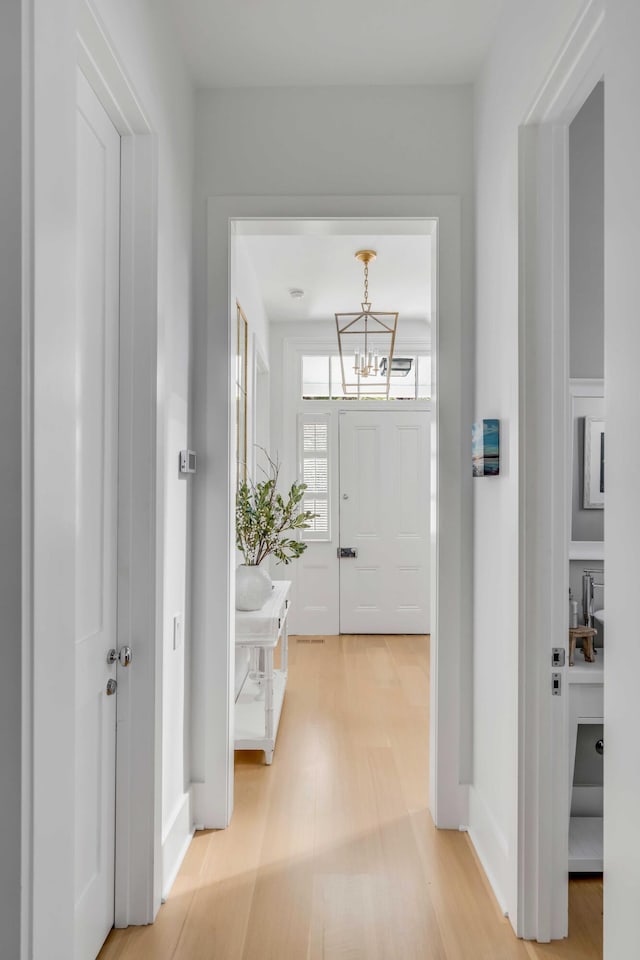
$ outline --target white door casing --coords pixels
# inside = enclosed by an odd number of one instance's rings
[[[519,725],[518,842],[516,931],[520,936],[545,942],[568,935],[568,845],[569,799],[568,689],[563,675],[561,696],[551,695],[551,672],[566,673],[552,664],[552,647],[567,647],[567,604],[570,527],[570,496],[568,454],[570,450],[569,407],[568,219],[569,211],[568,126],[603,74],[604,9],[601,0],[591,0],[584,7],[520,129],[519,284],[520,288],[519,537],[519,698],[521,703]]]
[[[108,649],[117,647],[117,550],[119,283],[120,213],[120,137],[83,74],[78,70],[77,93],[77,312],[76,453],[77,457],[75,667],[76,696],[75,741],[76,772],[75,865],[75,960],[94,960],[114,921],[116,705],[117,695],[107,695],[107,682],[116,679],[116,665],[107,663]]]
[[[357,557],[340,559],[340,633],[377,634],[429,633],[430,577],[430,547],[429,524],[430,496],[429,417],[427,413],[377,410],[340,413],[340,547],[356,549]]]
[[[432,292],[433,408],[431,509],[431,568],[434,573],[431,621],[430,809],[436,826],[456,828],[468,822],[468,779],[471,774],[471,729],[467,693],[469,686],[471,598],[468,558],[471,544],[470,475],[463,467],[464,423],[471,419],[465,382],[470,315],[462,300],[470,275],[463,270],[461,201],[459,196],[331,196],[314,194],[302,196],[208,196],[207,201],[207,238],[196,266],[201,309],[195,331],[195,360],[194,441],[209,467],[194,490],[194,509],[201,512],[202,522],[193,528],[192,609],[194,670],[192,689],[192,760],[195,821],[215,828],[227,825],[233,809],[233,717],[234,697],[233,646],[234,568],[232,559],[233,449],[235,409],[229,388],[235,316],[232,237],[249,221],[286,218],[298,224],[309,219],[358,218],[429,219],[433,227],[432,266],[438,281]],[[295,464],[295,436],[284,443],[284,457]],[[446,335],[440,344],[438,317],[446,315]],[[220,436],[228,440],[221,453]]]

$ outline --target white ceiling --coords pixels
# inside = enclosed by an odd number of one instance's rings
[[[365,248],[376,249],[378,256],[369,267],[369,291],[374,310],[398,311],[400,326],[403,320],[429,321],[430,313],[431,285],[430,267],[431,241],[429,236],[417,234],[390,235],[345,232],[320,235],[245,235],[238,241],[245,246],[253,266],[269,321],[305,321],[334,319],[335,312],[349,312],[359,310],[363,295],[363,266],[354,257],[355,251]],[[302,288],[305,292],[303,299],[291,299],[290,288]],[[341,229],[349,229],[343,223]]]
[[[317,86],[452,83],[473,81],[485,55],[505,0],[320,0],[170,0],[177,30],[197,87]]]

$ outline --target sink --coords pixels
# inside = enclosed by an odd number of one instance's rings
[[[605,620],[605,609],[594,611],[593,615],[594,619],[598,621],[599,623],[604,624]]]

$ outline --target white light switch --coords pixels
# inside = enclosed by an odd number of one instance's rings
[[[173,649],[176,650],[182,646],[183,640],[183,629],[184,625],[183,616],[181,613],[174,615],[173,622]]]

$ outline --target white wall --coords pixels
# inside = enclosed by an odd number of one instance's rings
[[[605,701],[605,752],[604,889],[604,960],[630,956],[640,953],[640,819],[637,812],[640,793],[640,765],[638,747],[640,704],[635,657],[637,615],[634,602],[638,588],[636,547],[640,533],[640,509],[637,480],[640,473],[640,448],[629,440],[637,433],[638,415],[637,365],[640,349],[638,252],[640,248],[640,183],[637,170],[640,147],[640,60],[637,53],[640,36],[640,5],[634,0],[608,0],[606,14],[605,108],[605,370],[607,434],[607,490],[605,558],[607,590]]]
[[[476,90],[475,117],[476,145],[476,371],[475,418],[498,417],[502,421],[500,478],[473,481],[474,522],[473,711],[474,745],[473,786],[470,792],[470,829],[502,907],[516,926],[518,666],[518,281],[518,131],[581,5],[579,0],[540,0],[536,4],[514,0],[506,6]]]
[[[247,455],[249,475],[255,474],[257,469],[266,467],[263,456],[256,448],[256,428],[257,412],[256,408],[257,370],[266,368],[266,375],[268,379],[270,349],[268,322],[260,288],[253,263],[244,237],[236,236],[233,241],[232,274],[232,299],[240,304],[247,320],[248,337],[247,352]],[[263,416],[264,424],[268,423],[268,411],[259,411]]]
[[[36,664],[36,711],[45,690],[56,690],[56,708],[39,724],[34,745],[37,784],[46,785],[47,807],[36,811],[38,822],[50,825],[37,836],[34,873],[36,920],[35,957],[55,960],[71,956],[73,912],[73,859],[67,855],[73,847],[73,751],[62,750],[60,744],[73,742],[74,475],[74,293],[76,0],[34,0],[35,201],[35,362],[34,373],[36,452],[35,588],[36,638],[41,653]],[[191,300],[191,222],[193,119],[191,86],[174,41],[174,31],[164,5],[141,0],[95,0],[94,7],[157,137],[158,200],[158,307],[157,570],[158,627],[162,681],[162,824],[165,879],[172,870],[187,838],[190,821],[187,792],[189,784],[186,666],[188,643],[173,651],[172,614],[186,611],[187,484],[178,475],[178,449],[187,445]]]
[[[470,126],[471,88],[464,86],[428,87],[276,88],[199,91],[197,95],[197,169],[196,198],[197,228],[201,237],[204,220],[202,198],[215,194],[243,195],[249,193],[264,195],[438,193],[460,193],[470,202],[472,150]],[[471,209],[465,209],[465,223],[470,224]]]
[[[247,248],[246,239],[238,235],[235,239],[235,274],[234,278],[235,296],[242,308],[247,318],[248,323],[251,349],[251,338],[255,337],[260,351],[265,361],[269,360],[269,340],[268,323],[262,298],[254,267]]]
[[[570,376],[574,378],[602,378],[604,371],[604,85],[601,81],[595,88],[570,125],[569,135],[570,233]]]
[[[22,808],[22,742],[28,731],[21,732],[22,691],[21,686],[22,622],[22,563],[21,522],[23,505],[22,490],[22,321],[23,302],[22,279],[22,213],[21,209],[23,144],[21,139],[22,7],[20,0],[11,0],[0,5],[0,128],[3,132],[0,142],[0,288],[2,292],[0,306],[0,606],[2,612],[2,668],[0,672],[0,893],[0,957],[18,957],[20,950],[22,895],[21,837],[23,825]]]

